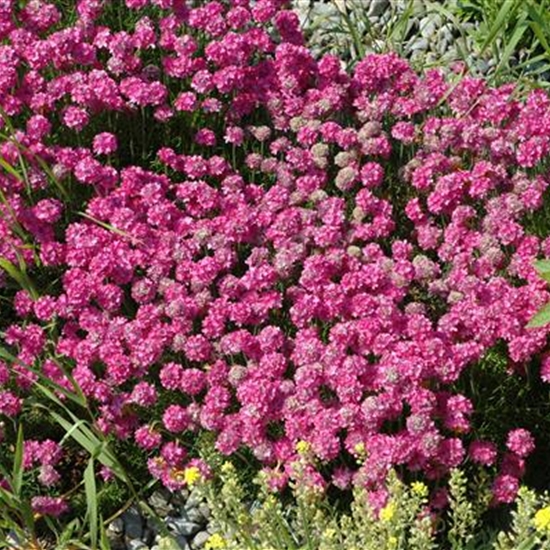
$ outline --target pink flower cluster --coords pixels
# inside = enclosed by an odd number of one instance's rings
[[[278,0],[209,2],[192,9],[182,0],[126,0],[127,9],[144,10],[131,32],[101,25],[104,1],[79,0],[75,25],[60,27],[61,13],[48,2],[30,2],[24,9],[9,0],[0,4],[0,107],[18,123],[16,139],[0,145],[0,155],[15,166],[21,153],[29,164],[28,183],[3,172],[0,187],[10,204],[0,204],[0,256],[16,264],[19,258],[33,265],[32,241],[42,265],[61,274],[60,291],[35,298],[20,290],[13,301],[21,321],[6,328],[6,341],[22,363],[0,366],[0,414],[16,416],[36,378],[20,364],[40,364],[43,373],[62,387],[72,387],[58,363],[62,359],[96,410],[99,429],[133,441],[148,454],[151,473],[173,490],[185,484],[181,472],[189,461],[183,440],[202,429],[217,433],[217,448],[226,455],[248,446],[278,483],[291,477],[297,442],[307,442],[318,465],[351,455],[365,458],[358,471],[334,470],[334,484],[361,483],[376,492],[390,468],[400,465],[436,480],[467,459],[496,468],[495,500],[504,503],[513,499],[534,440],[524,428],[511,432],[507,442],[480,441],[471,432],[472,402],[452,385],[496,344],[506,342],[513,371],[545,348],[547,329],[527,330],[525,324],[549,296],[531,265],[537,256],[550,254],[550,242],[526,233],[523,220],[541,207],[548,182],[534,170],[550,148],[550,100],[542,91],[533,92],[524,104],[514,98],[512,86],[490,89],[482,81],[467,78],[452,87],[436,70],[419,76],[396,55],[367,56],[349,76],[334,56],[315,61],[304,45],[296,16]],[[140,113],[168,136],[153,166],[113,164],[126,135],[114,135],[105,113],[134,125]],[[88,197],[84,218],[74,216],[36,158],[42,158],[62,185]],[[79,136],[80,146],[60,145],[57,134]],[[41,462],[46,486],[54,482],[53,464]],[[88,130],[94,120],[105,121],[100,133]],[[36,509],[47,510],[57,502],[43,501]],[[25,186],[44,198],[34,203]],[[311,479],[324,483],[312,464]],[[52,342],[52,322],[60,335]]]

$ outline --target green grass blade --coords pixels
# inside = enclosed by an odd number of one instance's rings
[[[0,166],[7,172],[19,181],[24,182],[23,176],[12,166],[7,162],[4,158],[0,157]]]
[[[12,477],[12,487],[14,494],[20,498],[23,480],[24,437],[22,424],[19,424],[15,449],[14,458]]]
[[[94,217],[84,212],[78,212],[79,215],[93,222],[103,228],[116,234],[135,242],[142,244],[142,242],[130,234],[107,223],[97,219]]]
[[[100,439],[96,436],[88,426],[70,413],[73,423],[54,411],[49,412],[53,419],[60,424],[73,439],[93,457],[97,458],[98,461],[112,470],[115,475],[125,482],[129,481],[127,476],[124,470],[116,458]]]
[[[0,210],[0,216],[6,221],[10,228],[23,242],[27,242],[28,237],[24,229],[18,221],[16,214],[8,200],[2,190],[0,188],[0,203],[4,205],[9,215],[9,217]]]
[[[99,524],[99,546],[100,550],[112,550],[110,543],[104,523],[102,518],[100,515]]]
[[[525,6],[530,19],[530,27],[547,54],[550,53],[550,46],[546,37],[550,35],[550,22],[548,19],[544,19],[542,15],[531,2],[527,2]]]
[[[0,345],[0,358],[1,358],[11,363],[15,363],[23,367],[30,372],[38,376],[39,380],[41,380],[45,383],[35,382],[35,387],[46,393],[50,400],[63,407],[62,403],[53,392],[48,389],[44,384],[46,384],[54,390],[59,392],[67,398],[77,404],[83,407],[87,406],[86,398],[76,384],[73,378],[72,381],[78,389],[74,394],[62,386],[44,376],[44,374],[39,370],[34,368],[20,360],[3,347]]]
[[[84,474],[84,484],[86,497],[87,509],[86,515],[88,520],[91,550],[97,550],[98,535],[98,507],[97,492],[95,476],[94,460],[92,456],[89,461]]]
[[[495,70],[495,74],[498,75],[501,68],[505,66],[509,66],[509,60],[513,53],[517,50],[517,46],[519,42],[522,38],[529,26],[524,15],[518,22],[510,39],[506,45],[502,53],[498,64]]]
[[[19,499],[15,497],[12,493],[0,486],[0,505],[2,506],[2,510],[5,511],[6,508],[10,508],[14,510],[19,509],[20,505]]]
[[[38,299],[38,293],[26,272],[26,269],[18,268],[12,263],[8,260],[4,258],[0,258],[0,268],[5,271],[8,275],[18,283],[21,288],[25,290],[31,295],[33,299]]]
[[[499,33],[505,30],[507,25],[513,16],[519,5],[522,0],[506,0],[503,1],[500,9],[490,27],[486,38],[482,45],[480,53],[484,53],[489,45],[493,43]]]
[[[546,274],[550,274],[550,260],[546,259],[542,260],[538,260],[533,263],[534,267],[538,274],[542,276]]]
[[[544,326],[550,323],[550,303],[547,304],[541,309],[537,312],[527,325],[527,328],[539,328]]]

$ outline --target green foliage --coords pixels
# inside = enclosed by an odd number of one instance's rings
[[[546,0],[507,0],[503,2],[499,0],[461,0],[458,4],[457,15],[464,21],[474,21],[478,23],[478,29],[471,33],[481,56],[488,54],[497,61],[491,77],[497,82],[514,79],[524,80],[538,78],[537,85],[547,87],[550,83],[545,79],[539,78],[550,70],[550,50],[547,37],[550,36],[550,3]],[[512,55],[517,53],[515,61]]]
[[[541,327],[547,325],[550,321],[550,302],[541,308],[529,322],[528,327],[533,328]],[[550,260],[541,260],[534,263],[537,271],[541,278],[547,282],[550,282]]]

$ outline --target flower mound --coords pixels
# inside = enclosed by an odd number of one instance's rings
[[[506,342],[512,367],[517,369],[545,347],[547,329],[527,330],[524,325],[549,296],[531,265],[536,256],[550,253],[550,242],[526,233],[524,219],[541,207],[548,182],[536,170],[550,148],[550,101],[543,92],[533,92],[524,104],[513,98],[513,87],[489,88],[481,81],[467,78],[452,86],[436,70],[419,77],[396,55],[367,56],[348,76],[334,56],[315,61],[303,44],[296,16],[276,0],[211,2],[192,9],[179,0],[126,1],[127,9],[144,11],[131,30],[109,28],[102,23],[103,1],[78,1],[76,24],[59,29],[61,14],[47,2],[31,2],[22,10],[5,1],[0,9],[1,60],[0,105],[16,123],[15,139],[2,144],[1,155],[15,167],[21,154],[29,164],[28,182],[4,172],[0,185],[7,202],[0,207],[0,256],[60,274],[58,289],[16,293],[14,307],[21,320],[7,328],[5,339],[21,362],[0,366],[0,415],[17,416],[36,377],[21,364],[37,364],[45,376],[70,389],[63,363],[96,410],[98,429],[135,442],[149,457],[150,472],[173,490],[185,484],[191,471],[184,441],[201,429],[216,432],[218,449],[227,455],[248,446],[278,484],[286,482],[303,448],[311,455],[309,479],[322,486],[327,480],[314,470],[314,464],[330,464],[335,484],[359,483],[376,492],[391,467],[402,465],[436,480],[464,461],[473,405],[452,385],[496,344]],[[494,489],[497,501],[512,500],[534,441],[525,429],[510,433],[503,457],[492,442],[472,440],[470,459],[486,466],[500,461]],[[136,159],[131,127],[141,115],[152,128],[141,138],[155,156]],[[350,455],[363,458],[356,472],[332,466]],[[48,485],[56,483],[56,472],[50,456],[40,464]],[[116,132],[110,120],[127,120],[126,132]],[[72,195],[87,198],[75,209]]]

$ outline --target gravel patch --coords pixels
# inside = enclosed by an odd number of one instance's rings
[[[198,550],[204,547],[211,534],[217,531],[217,527],[213,522],[209,508],[207,504],[197,491],[183,491],[173,494],[164,489],[159,489],[150,496],[147,502],[158,517],[149,517],[136,507],[131,507],[110,523],[107,529],[107,535],[113,550]],[[170,534],[171,538],[165,537],[158,523],[159,519]]]
[[[390,51],[394,45],[400,55],[410,60],[412,64],[424,68],[435,65],[446,70],[455,62],[463,60],[463,52],[469,52],[465,58],[473,73],[487,75],[496,64],[489,51],[482,57],[476,51],[476,45],[470,34],[479,30],[473,23],[465,22],[458,28],[445,17],[429,7],[429,3],[422,0],[328,0],[294,0],[293,5],[307,36],[308,45],[318,58],[325,53],[337,54],[347,63],[359,59],[361,55],[346,22],[346,16],[350,19],[357,32],[361,46],[366,53],[379,53]],[[444,7],[451,13],[460,0],[447,0]],[[512,56],[511,65],[519,61]]]

